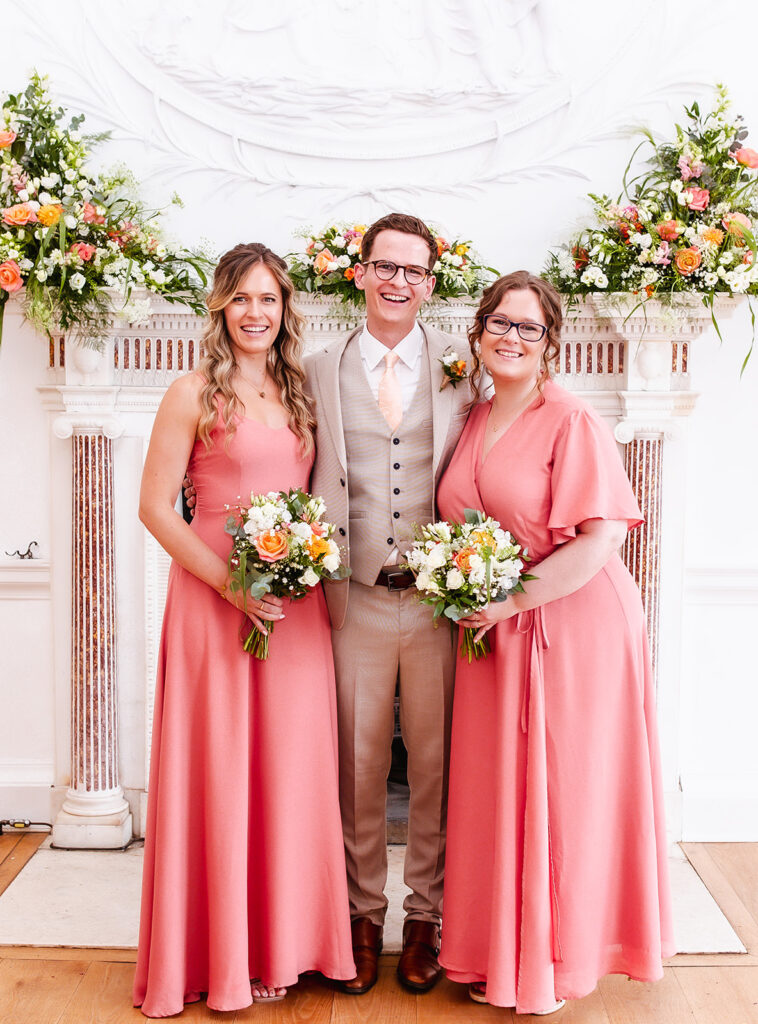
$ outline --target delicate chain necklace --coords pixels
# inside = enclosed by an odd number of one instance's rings
[[[240,377],[252,387],[261,398],[265,398],[265,386],[267,381],[268,367],[264,368],[263,379],[263,385],[256,385],[242,372],[239,366],[237,366],[237,371]]]
[[[525,409],[531,401],[533,393],[537,388],[537,383],[535,383],[523,400],[519,405],[515,414],[511,420],[511,425]],[[495,422],[496,414],[492,417],[493,421],[489,428],[495,433],[501,428],[502,424],[500,426]],[[497,401],[496,395],[491,408],[491,415],[494,411],[494,401]]]

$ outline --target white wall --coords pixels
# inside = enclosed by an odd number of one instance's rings
[[[693,97],[707,106],[712,82],[724,80],[755,134],[748,142],[758,148],[758,104],[749,52],[758,31],[758,7],[738,2],[704,3],[525,0],[384,0],[265,3],[117,0],[106,5],[40,0],[34,5],[13,5],[14,45],[4,47],[0,89],[19,89],[31,64],[50,75],[55,94],[67,107],[87,113],[87,127],[114,132],[95,160],[103,166],[122,159],[134,169],[146,196],[161,206],[176,187],[186,206],[169,212],[169,229],[188,244],[206,236],[218,252],[241,239],[261,238],[282,253],[294,248],[294,230],[340,217],[367,222],[391,208],[415,211],[449,233],[473,239],[486,261],[502,269],[540,268],[549,247],[565,239],[587,212],[586,191],[616,192],[633,143],[624,129],[642,122],[665,134]],[[724,325],[724,346],[711,331],[693,346],[692,367],[702,397],[681,438],[667,443],[666,481],[687,495],[686,522],[664,522],[664,554],[682,567],[686,605],[681,634],[662,638],[662,658],[680,670],[681,699],[661,709],[668,789],[681,788],[682,831],[686,838],[758,838],[758,773],[751,739],[758,701],[753,645],[758,597],[758,536],[747,516],[758,503],[752,439],[758,435],[758,355],[740,382],[739,363],[750,333],[744,307]],[[0,817],[30,812],[43,787],[68,783],[68,638],[58,635],[52,647],[41,642],[56,611],[69,607],[69,550],[62,530],[51,569],[32,578],[1,555],[36,538],[43,563],[50,555],[50,534],[70,507],[70,478],[59,455],[68,443],[53,438],[37,385],[44,384],[47,344],[27,332],[0,349],[0,480],[7,482],[0,505],[0,717],[6,726],[0,760]],[[116,494],[122,510],[137,500],[123,485],[142,456],[137,436],[116,441]],[[123,572],[117,597],[121,637],[135,637],[143,614]],[[122,722],[141,718],[141,681],[136,677],[120,680]],[[123,784],[138,791],[144,784],[141,754],[122,749]],[[137,524],[130,538],[135,558],[143,557]]]

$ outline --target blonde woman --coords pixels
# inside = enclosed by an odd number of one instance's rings
[[[154,719],[140,935],[134,1001],[149,1018],[173,1015],[206,995],[209,1008],[227,1011],[281,999],[300,974],[311,969],[340,980],[354,977],[338,794],[334,679],[327,612],[320,588],[297,604],[247,598],[244,611],[259,628],[276,621],[276,638],[267,661],[257,661],[241,649],[243,598],[229,590],[225,505],[256,492],[307,486],[314,453],[314,419],[304,392],[304,375],[300,360],[301,327],[284,261],[260,243],[235,246],[220,259],[209,298],[204,359],[198,370],[172,383],[158,410],[145,464],[139,517],[173,559],[165,609]],[[197,492],[196,515],[189,526],[174,509],[187,466]]]

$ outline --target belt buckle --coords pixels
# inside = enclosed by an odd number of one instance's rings
[[[388,592],[400,592],[408,587],[396,586],[393,585],[393,577],[405,577],[407,573],[407,570],[397,570],[393,572],[391,571],[385,570],[387,581],[387,586]]]

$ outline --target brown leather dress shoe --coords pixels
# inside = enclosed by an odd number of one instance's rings
[[[361,917],[354,920],[351,925],[353,954],[357,972],[355,979],[341,983],[343,991],[349,994],[360,995],[366,993],[376,984],[378,973],[378,956],[382,949],[383,940],[382,936],[383,930],[381,926],[373,924],[368,917]]]
[[[431,989],[440,978],[442,971],[438,961],[440,929],[438,925],[432,922],[416,920],[406,920],[403,932],[403,949],[397,968],[398,978],[405,987],[416,992],[425,992]]]

